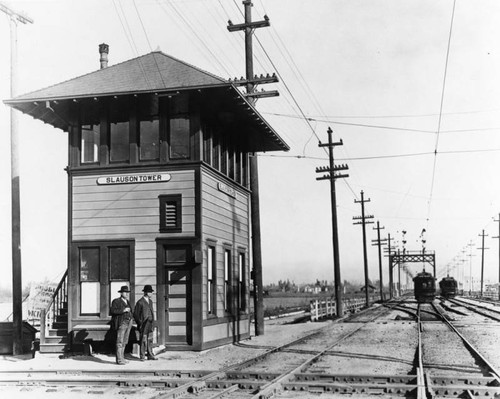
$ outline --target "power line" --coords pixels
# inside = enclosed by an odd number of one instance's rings
[[[113,0],[113,4],[123,29],[128,42],[132,50],[136,57],[139,57],[139,52],[137,46],[133,38],[133,36],[124,11],[120,2],[117,0],[120,8],[123,15],[123,21],[115,1]],[[148,78],[141,60],[140,61],[140,57],[138,60],[140,68],[146,82],[150,89],[154,88]]]
[[[450,26],[448,40],[443,79],[439,115],[434,152],[434,158],[432,175],[431,186],[428,205],[428,220],[430,216],[432,198],[435,179],[435,175],[437,159],[439,139],[440,129],[441,131],[442,113],[446,86],[446,82],[449,59],[449,57],[453,27],[455,12],[456,0],[454,0],[453,3],[452,13]]]
[[[133,0],[133,4],[139,19],[141,25],[148,44],[151,52],[153,51],[148,35],[143,22],[135,1],[136,0]],[[165,82],[164,80],[157,61],[155,56],[153,54],[153,59],[160,77],[163,87],[166,87]]]
[[[336,160],[343,161],[371,160],[376,159],[399,158],[421,156],[433,155],[435,153],[431,151],[427,152],[423,152],[402,154],[393,154],[373,156],[359,157],[355,157],[339,158]],[[499,152],[500,148],[495,148],[493,149],[487,149],[465,150],[458,150],[440,151],[440,154],[458,154],[471,153],[494,152]],[[323,160],[327,160],[327,158],[302,155],[289,155],[267,154],[260,155],[266,157],[285,158],[308,159]]]

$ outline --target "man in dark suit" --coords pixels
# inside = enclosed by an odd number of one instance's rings
[[[152,351],[152,337],[154,316],[153,303],[151,299],[152,293],[154,291],[151,285],[145,285],[143,290],[144,294],[136,303],[134,311],[134,318],[137,324],[140,334],[140,358],[143,362],[146,358],[149,360],[157,360]]]
[[[120,293],[120,297],[113,300],[110,311],[112,318],[112,326],[117,333],[116,342],[116,363],[119,365],[123,365],[128,362],[124,359],[124,351],[129,339],[129,335],[132,324],[132,320],[131,305],[128,298],[130,291],[128,286],[122,286],[118,292]]]

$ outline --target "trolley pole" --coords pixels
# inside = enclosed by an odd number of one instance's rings
[[[263,273],[261,247],[260,212],[259,184],[258,173],[258,163],[257,154],[250,155],[250,173],[251,207],[252,249],[254,292],[255,335],[264,335],[264,316],[263,293]],[[234,80],[232,84],[246,86],[246,98],[253,106],[259,97],[269,97],[278,95],[278,91],[267,91],[255,92],[256,85],[260,84],[278,82],[276,75],[258,78],[254,77],[253,66],[253,33],[256,28],[266,27],[270,26],[269,18],[265,15],[263,21],[252,22],[251,9],[253,5],[251,0],[243,0],[244,9],[245,22],[241,24],[233,24],[229,19],[227,28],[229,32],[233,32],[243,30],[245,34],[245,50],[246,80]]]
[[[332,227],[332,238],[333,246],[334,268],[334,280],[336,307],[336,313],[337,317],[341,317],[343,315],[342,286],[340,267],[339,248],[338,233],[337,214],[336,197],[335,180],[339,178],[344,178],[348,177],[348,174],[339,174],[335,172],[349,169],[347,165],[334,165],[334,159],[333,150],[335,146],[343,145],[342,139],[338,142],[333,142],[332,137],[332,131],[330,126],[327,131],[328,135],[328,143],[319,143],[319,147],[328,147],[329,159],[329,167],[316,167],[316,173],[327,173],[322,176],[315,179],[318,180],[330,180]]]
[[[19,160],[20,156],[18,130],[18,116],[17,111],[11,108],[10,114],[11,118],[11,195],[12,221],[12,291],[13,309],[12,313],[13,317],[13,354],[16,355],[22,354],[22,274],[21,251],[21,220],[20,197],[20,167]],[[0,3],[0,11],[8,15],[10,19],[11,59],[11,88],[10,93],[12,99],[17,93],[17,22],[25,24],[34,22],[28,17],[16,12],[2,3]]]
[[[484,268],[484,251],[490,248],[485,248],[484,243],[484,238],[489,235],[484,233],[484,229],[482,230],[482,234],[479,234],[480,237],[482,237],[482,247],[477,249],[481,249],[481,271],[480,290],[480,295],[482,298],[483,294],[483,288]]]
[[[499,229],[498,236],[493,237],[491,238],[499,239],[499,268],[498,285],[498,298],[500,301],[500,215],[499,213],[499,218],[498,220],[494,219],[494,221],[499,223]]]
[[[384,229],[386,227],[380,227],[379,221],[377,221],[377,227],[374,227],[373,230],[377,230],[377,240],[372,240],[372,245],[374,245],[378,246],[379,268],[379,280],[380,298],[382,302],[384,300],[383,293],[383,284],[382,263],[382,251],[381,247],[386,244],[387,240],[386,238],[382,239],[380,237],[380,230]]]
[[[361,216],[353,217],[353,220],[360,220],[352,224],[357,225],[362,224],[363,242],[363,251],[364,263],[365,285],[365,296],[366,306],[369,306],[369,286],[368,263],[366,241],[366,225],[374,222],[367,219],[373,219],[374,215],[365,215],[365,211],[364,206],[365,202],[370,202],[370,199],[364,200],[364,191],[361,191],[361,201],[354,200],[355,203],[361,203],[361,208],[362,214]]]

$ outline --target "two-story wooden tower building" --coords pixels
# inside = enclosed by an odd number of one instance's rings
[[[132,302],[138,299],[145,284],[153,285],[159,342],[172,349],[200,350],[248,337],[250,333],[249,304],[251,259],[250,228],[249,152],[289,150],[287,145],[232,83],[158,51],[112,66],[107,66],[107,45],[101,45],[101,69],[79,77],[6,101],[12,107],[68,133],[68,214],[67,337],[52,341],[66,347],[88,340],[103,340],[108,328],[110,304],[121,285],[130,284]]]

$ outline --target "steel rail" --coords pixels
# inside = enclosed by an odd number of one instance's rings
[[[452,303],[456,304],[483,316],[487,317],[493,320],[498,321],[500,322],[500,316],[499,317],[489,314],[477,309],[477,308],[484,309],[490,312],[495,313],[500,315],[500,312],[500,311],[492,309],[482,305],[470,303],[462,300],[448,298],[447,300],[451,302]]]
[[[111,370],[82,369],[68,370],[41,369],[37,370],[7,370],[3,372],[12,376],[3,376],[0,370],[0,384],[33,385],[55,385],[62,386],[68,384],[77,385],[134,387],[138,386],[164,388],[173,388],[154,396],[156,399],[173,398],[188,392],[198,392],[206,388],[210,384],[217,385],[227,394],[239,389],[238,385],[239,381],[223,381],[232,372],[260,361],[273,353],[281,351],[287,351],[288,347],[305,341],[331,328],[331,323],[312,332],[279,346],[270,349],[250,359],[234,364],[229,365],[217,371],[203,370],[194,371],[164,370],[133,370],[129,369]],[[338,340],[320,353],[316,353],[307,361],[287,373],[278,374],[277,373],[266,376],[259,375],[260,383],[252,383],[259,391],[271,387],[273,383],[277,386],[284,381],[287,374],[291,377],[297,369],[302,369],[327,352],[333,347],[358,331],[368,323],[386,314],[401,303],[405,299],[396,301],[392,307],[388,307],[355,330]],[[221,392],[216,392],[213,398],[221,396]],[[267,381],[261,377],[270,379]]]
[[[495,379],[500,380],[500,372],[477,350],[465,337],[444,315],[437,307],[433,302],[432,306],[440,316],[442,321],[453,331],[454,331],[463,342],[472,355],[482,361],[484,365],[486,365],[489,370],[489,372],[493,375]]]
[[[282,385],[290,380],[297,373],[301,372],[310,365],[318,361],[320,357],[324,355],[337,345],[353,335],[364,327],[369,323],[384,315],[393,309],[391,307],[384,309],[385,311],[376,315],[351,332],[347,333],[342,337],[337,340],[331,345],[319,353],[314,355],[292,370],[283,373],[263,387],[259,391],[256,395],[252,396],[252,399],[269,399],[276,393],[282,389]],[[395,307],[404,300],[401,299],[394,307]]]
[[[422,333],[423,327],[421,318],[421,314],[420,303],[417,309],[417,324],[418,336],[417,357],[418,361],[417,372],[417,399],[426,399],[426,381],[424,377],[423,351],[422,340]]]

